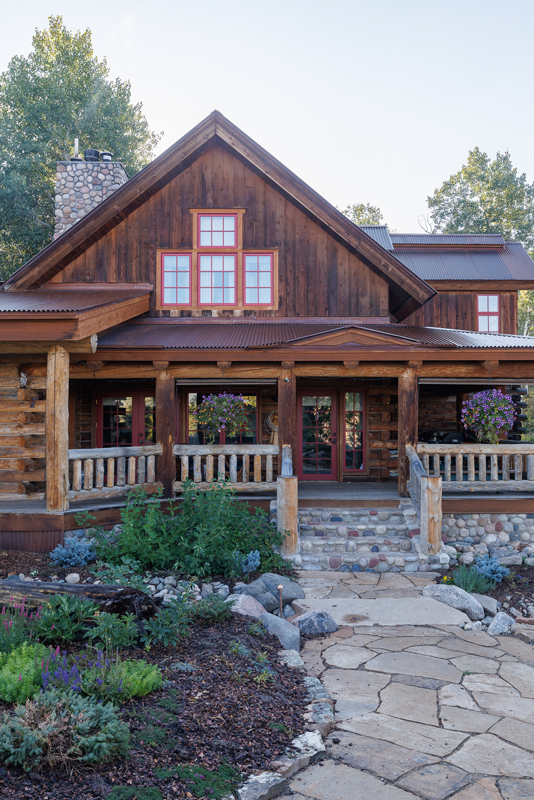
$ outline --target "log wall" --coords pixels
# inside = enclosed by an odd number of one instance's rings
[[[478,331],[477,308],[477,294],[483,293],[483,290],[463,291],[445,291],[439,290],[439,294],[432,298],[413,314],[403,320],[403,324],[419,326],[427,326],[474,331]],[[517,334],[517,292],[511,291],[503,291],[497,292],[487,290],[490,294],[498,293],[500,297],[500,333]]]

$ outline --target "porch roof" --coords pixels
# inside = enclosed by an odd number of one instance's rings
[[[384,344],[389,337],[401,338],[410,346],[449,348],[500,349],[534,348],[534,337],[492,333],[482,333],[449,329],[388,324],[366,324],[343,321],[311,321],[279,320],[275,321],[259,320],[209,320],[192,322],[188,319],[155,321],[146,319],[129,322],[101,334],[99,338],[99,349],[136,349],[158,348],[177,350],[220,349],[239,350],[297,344],[313,336],[315,344],[320,344],[320,336],[347,330],[366,331],[384,335]]]

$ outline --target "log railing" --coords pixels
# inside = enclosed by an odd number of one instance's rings
[[[421,458],[425,472],[429,475],[442,477],[442,491],[490,492],[495,491],[534,491],[534,444],[476,444],[472,443],[450,444],[426,444],[420,443],[417,447],[417,453]]]
[[[181,479],[174,482],[173,487],[175,492],[182,492],[184,483],[190,476],[199,489],[204,490],[218,480],[226,480],[237,491],[255,492],[260,491],[273,491],[277,489],[277,482],[273,478],[273,456],[278,455],[279,449],[278,445],[174,445],[174,453],[179,461],[179,472]]]
[[[409,465],[408,491],[413,502],[417,509],[420,519],[420,539],[422,551],[428,555],[434,555],[440,552],[441,546],[442,510],[442,481],[440,476],[428,475],[424,465],[421,461],[415,448],[411,445],[406,445],[406,454]]]
[[[134,488],[141,488],[151,491],[162,486],[156,480],[156,456],[162,454],[162,444],[155,445],[69,450],[69,459],[72,463],[72,487],[69,493],[69,500],[97,499],[122,495]]]

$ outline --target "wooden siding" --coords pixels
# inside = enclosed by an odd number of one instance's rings
[[[207,151],[114,229],[93,245],[54,279],[64,282],[123,281],[156,283],[156,252],[158,248],[193,248],[192,216],[189,208],[244,208],[244,249],[279,248],[279,288],[278,309],[265,311],[253,309],[244,313],[259,316],[388,316],[389,286],[371,268],[299,209],[282,194],[223,147],[217,145]],[[170,311],[157,311],[153,295],[149,316],[169,316]]]
[[[404,324],[419,326],[427,326],[477,331],[477,294],[482,294],[482,289],[470,292],[462,291],[442,291],[436,296],[432,298],[416,312],[403,321]],[[512,291],[500,292],[492,291],[487,293],[500,294],[500,333],[517,334],[517,292]]]

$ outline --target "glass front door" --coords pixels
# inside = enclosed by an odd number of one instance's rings
[[[126,392],[118,394],[114,393],[102,394],[97,397],[97,426],[96,431],[97,447],[135,446],[156,443],[156,414],[154,393],[143,391]]]
[[[299,395],[298,408],[298,475],[301,480],[337,480],[337,405],[335,392],[325,392],[315,393],[311,390],[307,390]]]

